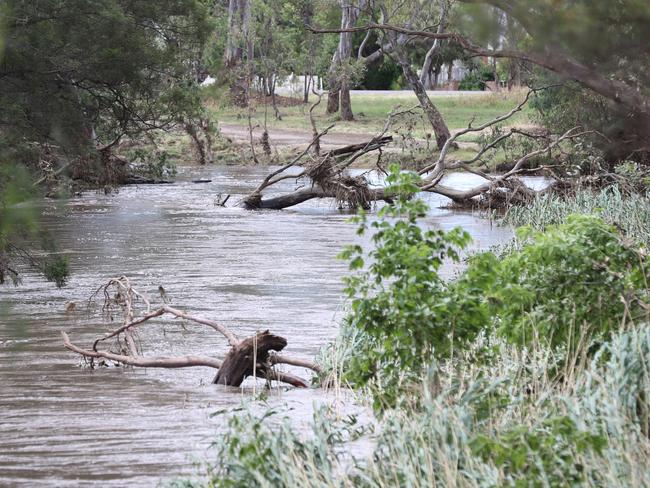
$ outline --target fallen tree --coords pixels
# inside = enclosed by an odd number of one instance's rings
[[[507,113],[482,124],[475,126],[471,123],[465,128],[456,132],[448,138],[433,161],[419,170],[421,191],[435,193],[448,197],[457,206],[491,206],[507,203],[525,203],[546,190],[536,190],[528,187],[520,177],[528,174],[553,169],[554,165],[529,165],[538,157],[551,154],[563,143],[594,132],[575,127],[561,134],[542,136],[515,128],[510,128],[481,146],[473,157],[466,159],[451,159],[450,152],[457,144],[458,138],[471,133],[483,133],[492,127],[505,122],[523,109],[532,94],[547,87],[530,90],[519,104]],[[415,108],[390,113],[382,132],[367,142],[346,146],[321,155],[310,151],[333,126],[327,128],[321,132],[314,130],[314,136],[309,146],[291,161],[267,175],[257,188],[242,200],[241,206],[250,210],[273,209],[277,210],[293,206],[316,198],[333,198],[343,207],[368,209],[376,200],[390,201],[391,196],[386,194],[383,188],[371,185],[365,174],[356,176],[350,175],[349,167],[361,157],[375,151],[379,153],[375,165],[377,172],[386,173],[381,166],[382,151],[393,139],[386,134],[396,116],[413,112]],[[477,167],[475,163],[485,162],[483,158],[513,134],[538,140],[539,148],[530,151],[515,160],[506,172],[499,174],[492,174]],[[450,172],[461,170],[481,177],[484,181],[469,189],[459,190],[442,184],[443,177]],[[294,180],[299,184],[296,189],[287,193],[265,196],[266,192],[273,191],[275,185],[286,180]]]
[[[148,299],[132,287],[128,277],[113,278],[97,290],[104,295],[103,311],[110,314],[117,308],[122,311],[123,321],[121,326],[96,339],[89,350],[75,345],[64,331],[61,332],[64,345],[67,349],[80,355],[87,359],[89,366],[104,365],[109,361],[128,366],[150,368],[210,367],[218,370],[212,382],[218,384],[238,387],[249,376],[264,378],[269,382],[276,381],[298,387],[308,387],[307,382],[298,376],[276,370],[275,365],[284,364],[297,366],[319,372],[319,367],[312,362],[283,356],[279,354],[287,345],[287,340],[266,330],[258,332],[250,337],[240,339],[225,326],[211,320],[194,316],[165,304],[153,310]],[[160,357],[143,356],[137,340],[137,331],[151,320],[164,315],[168,315],[208,327],[222,335],[229,344],[230,349],[223,359],[207,356],[192,355],[169,357]],[[145,305],[145,312],[136,318],[134,308],[138,300]],[[114,340],[112,349],[100,349],[100,344],[110,339]]]
[[[332,150],[323,155],[316,154],[311,158],[310,149],[318,145],[319,140],[328,132],[331,126],[326,130],[316,134],[307,148],[291,161],[268,175],[253,192],[243,199],[241,205],[245,208],[253,210],[268,209],[280,210],[316,198],[333,198],[351,208],[369,208],[370,202],[380,199],[384,199],[383,190],[370,188],[365,177],[351,176],[345,171],[359,158],[373,151],[379,151],[392,141],[392,137],[381,134],[365,143],[355,144]],[[299,180],[306,177],[311,183],[288,194],[265,198],[263,192],[281,181],[292,179]],[[297,174],[288,171],[295,167],[301,168]],[[309,161],[305,163],[302,159],[310,155]]]

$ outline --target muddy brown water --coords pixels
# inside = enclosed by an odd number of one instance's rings
[[[61,290],[27,273],[20,287],[0,287],[0,486],[155,486],[192,472],[192,460],[210,458],[209,445],[219,434],[221,416],[211,417],[212,412],[239,405],[252,395],[253,381],[248,380],[244,389],[217,387],[209,383],[214,373],[209,368],[128,370],[119,368],[81,369],[79,358],[63,349],[59,331],[66,330],[74,342],[86,347],[109,326],[97,308],[88,308],[85,301],[98,286],[113,276],[126,275],[155,301],[159,284],[164,287],[174,306],[222,322],[241,336],[266,327],[288,338],[287,354],[309,359],[337,334],[337,322],[344,310],[341,278],[346,272],[346,264],[334,258],[344,245],[356,241],[355,229],[330,201],[310,202],[282,212],[254,212],[214,206],[218,194],[232,194],[230,204],[254,187],[266,171],[261,168],[222,167],[185,170],[174,185],[127,187],[112,196],[92,192],[63,201],[42,201],[42,225],[56,236],[63,252],[69,257],[72,274],[69,284]],[[146,354],[220,354],[225,350],[225,341],[210,329],[188,325],[186,331],[173,322],[161,321],[140,331]],[[473,235],[473,249],[484,249],[507,240],[512,232],[469,213],[433,208],[424,224],[446,229],[461,225]],[[268,404],[290,409],[292,419],[307,424],[315,404],[331,401],[331,394],[318,390],[276,389],[267,398]],[[451,175],[447,183],[461,188],[472,183],[471,175]],[[433,206],[443,203],[443,197],[429,196]],[[212,183],[194,184],[196,178],[211,178]],[[70,302],[76,303],[75,311],[65,312]]]

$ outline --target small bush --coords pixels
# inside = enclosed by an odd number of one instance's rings
[[[397,397],[396,385],[409,383],[421,373],[420,368],[431,356],[446,357],[450,355],[454,344],[470,342],[484,325],[482,310],[466,288],[462,293],[452,293],[437,272],[445,259],[459,260],[459,251],[469,243],[469,235],[458,228],[446,233],[440,230],[424,230],[416,221],[428,211],[426,204],[412,195],[417,191],[416,180],[417,176],[411,173],[401,173],[394,166],[388,178],[388,192],[394,194],[394,203],[383,207],[378,214],[379,219],[369,224],[363,212],[353,220],[359,224],[358,234],[363,234],[372,228],[375,247],[368,255],[369,264],[365,270],[364,252],[360,246],[350,246],[341,253],[341,258],[349,260],[350,269],[358,273],[346,279],[346,291],[351,300],[351,312],[347,318],[348,326],[361,331],[358,348],[350,359],[346,379],[360,387],[378,379],[387,388],[381,398],[389,403]]]
[[[473,266],[494,270],[494,279],[484,291],[485,297],[489,300],[499,333],[510,340],[522,345],[532,345],[539,342],[552,348],[564,348],[573,352],[581,346],[588,346],[593,339],[603,340],[630,318],[629,313],[639,312],[638,303],[647,300],[646,257],[632,244],[624,240],[616,229],[595,216],[569,216],[564,224],[548,226],[544,232],[535,232],[526,228],[519,229],[518,237],[525,242],[519,249],[500,259],[490,253],[477,257]]]
[[[493,69],[489,66],[483,64],[473,70],[466,76],[462,80],[459,85],[459,90],[482,91],[486,89],[486,81],[495,81]]]

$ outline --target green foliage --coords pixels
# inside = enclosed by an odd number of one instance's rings
[[[56,247],[51,236],[41,230],[38,225],[39,211],[31,202],[38,194],[33,184],[33,176],[24,165],[12,164],[0,165],[0,284],[10,281],[17,285],[20,280],[19,273],[19,265],[25,265],[43,274],[48,281],[53,281],[59,287],[64,285],[69,275],[69,270],[67,258],[56,254]],[[46,252],[41,256],[37,256],[29,250],[35,246]]]
[[[607,442],[603,435],[579,430],[573,421],[568,416],[547,418],[533,429],[526,425],[513,427],[499,434],[496,439],[481,434],[469,442],[474,453],[503,470],[507,477],[520,478],[513,486],[562,486],[583,483],[587,481],[583,468],[576,459],[591,449],[600,455]]]
[[[52,257],[48,257],[43,265],[42,271],[44,276],[47,280],[55,283],[58,288],[64,286],[69,275],[69,262],[66,256],[56,256]]]
[[[199,107],[190,107],[191,99],[179,95],[191,77],[192,60],[198,55],[211,29],[206,4],[200,0],[120,2],[116,0],[78,0],[26,2],[10,0],[4,4],[7,13],[5,55],[0,68],[0,104],[3,108],[0,123],[6,144],[1,150],[14,146],[35,143],[53,143],[64,155],[85,155],[97,145],[107,144],[124,134],[133,136],[153,128],[165,128],[176,122],[179,113],[191,113]]]
[[[346,279],[346,292],[352,300],[349,325],[363,332],[361,343],[351,360],[346,378],[359,386],[378,381],[392,389],[403,382],[408,383],[421,372],[420,368],[430,356],[447,357],[452,353],[453,344],[471,341],[482,327],[480,307],[467,306],[471,299],[471,292],[465,296],[450,291],[437,272],[445,259],[459,260],[459,251],[469,243],[469,235],[458,228],[450,232],[423,229],[416,221],[428,211],[426,204],[413,196],[417,190],[417,176],[411,173],[400,173],[397,166],[393,166],[387,179],[388,187],[386,191],[393,195],[393,203],[382,208],[378,214],[378,220],[369,224],[364,212],[352,220],[359,224],[358,234],[363,234],[372,228],[374,248],[368,255],[369,264],[365,270],[364,252],[360,246],[349,246],[339,256],[349,261],[350,269],[358,273]],[[394,389],[390,395],[387,390],[384,400],[389,401],[397,394]]]
[[[576,126],[597,130],[606,136],[593,135],[593,142],[605,151],[607,160],[616,161],[632,158],[648,163],[648,134],[649,114],[647,108],[650,95],[650,73],[647,68],[650,54],[646,48],[650,22],[650,4],[642,0],[622,0],[614,4],[606,0],[574,0],[570,1],[516,0],[505,2],[498,0],[464,2],[460,9],[464,14],[459,26],[461,31],[480,45],[516,50],[537,57],[540,66],[552,66],[553,75],[539,67],[532,80],[535,87],[560,82],[562,86],[539,94],[535,104],[545,125],[553,131],[563,131]]]
[[[366,258],[360,246],[349,246],[341,255],[356,273],[346,279],[346,292],[353,302],[344,329],[348,338],[354,338],[355,347],[346,349],[349,356],[337,359],[344,369],[344,379],[357,386],[371,385],[376,388],[375,407],[393,406],[403,393],[417,384],[425,366],[433,359],[441,360],[468,348],[481,333],[498,335],[521,347],[543,347],[559,353],[566,360],[578,354],[593,353],[593,344],[606,340],[626,323],[642,316],[647,297],[645,253],[618,233],[617,229],[596,216],[569,216],[565,223],[547,227],[543,233],[524,228],[518,232],[519,244],[500,258],[489,252],[472,257],[466,269],[455,281],[444,282],[437,273],[444,259],[459,260],[458,251],[467,245],[469,236],[458,228],[448,233],[423,229],[416,220],[426,214],[426,204],[412,197],[418,177],[392,169],[388,181],[388,191],[394,194],[394,203],[383,208],[370,225],[364,212],[356,217],[360,235],[372,228],[374,248]]]
[[[553,86],[545,90],[537,91],[530,101],[530,107],[535,110],[534,120],[553,132],[562,133],[574,127],[583,127],[598,131],[598,133],[586,136],[586,140],[593,146],[592,153],[596,149],[602,153],[603,151],[613,160],[620,159],[625,154],[617,154],[621,148],[621,138],[625,138],[636,122],[634,117],[630,117],[616,109],[603,97],[598,95],[574,82],[566,82],[558,86]],[[539,86],[550,85],[558,82],[558,78],[547,74],[538,72],[535,77],[535,85]]]
[[[164,150],[155,150],[151,151],[146,148],[137,148],[134,152],[132,162],[136,165],[135,170],[147,177],[159,179],[173,178],[177,173],[176,164],[170,160],[169,153]]]
[[[364,76],[360,83],[360,88],[367,90],[387,90],[396,88],[402,75],[402,71],[398,64],[390,59],[386,59],[377,66],[370,67],[364,71]]]
[[[489,65],[483,64],[479,64],[479,66],[471,70],[471,71],[460,83],[459,90],[482,91],[486,89],[486,81],[494,81],[494,74],[493,70]]]
[[[646,259],[639,249],[624,240],[616,229],[594,216],[569,216],[564,224],[546,227],[545,232],[535,232],[525,228],[519,230],[518,236],[524,243],[519,249],[500,259],[489,253],[478,256],[469,267],[478,266],[483,270],[492,269],[495,276],[489,287],[483,290],[491,305],[492,313],[496,320],[498,333],[521,345],[531,345],[540,342],[552,348],[563,348],[573,351],[597,338],[606,338],[626,321],[627,314],[637,311],[638,303],[646,299]]]

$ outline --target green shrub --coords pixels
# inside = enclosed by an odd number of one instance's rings
[[[346,379],[360,387],[376,380],[389,389],[384,391],[383,400],[389,402],[397,397],[396,385],[409,382],[420,374],[420,368],[431,356],[446,357],[450,355],[454,344],[471,342],[484,325],[483,310],[468,290],[453,294],[437,272],[445,259],[459,260],[459,253],[469,242],[469,235],[459,228],[446,232],[439,230],[424,230],[416,221],[427,212],[426,203],[412,196],[417,190],[417,176],[411,173],[402,173],[394,166],[388,178],[388,192],[394,194],[394,202],[378,211],[378,220],[369,224],[365,214],[361,213],[353,220],[359,224],[358,234],[362,234],[372,227],[374,247],[368,255],[369,265],[364,269],[364,255],[361,246],[349,246],[341,254],[356,274],[345,279],[347,295],[352,299],[348,326],[361,331],[358,347],[350,359]]]
[[[476,274],[472,267],[479,266],[481,270],[493,269],[494,278],[483,291],[490,304],[499,334],[516,343],[529,346],[539,342],[552,348],[564,348],[574,352],[581,345],[588,346],[593,338],[604,339],[630,318],[629,313],[639,312],[638,303],[647,300],[646,257],[634,246],[623,238],[615,227],[607,224],[599,217],[574,215],[567,218],[566,223],[547,227],[544,233],[525,228],[519,229],[518,236],[524,243],[521,248],[500,259],[489,253],[476,257],[468,272]]]
[[[494,333],[519,346],[548,348],[561,354],[565,361],[574,359],[586,352],[592,355],[598,345],[626,323],[645,314],[643,305],[647,301],[646,260],[644,253],[621,236],[617,229],[595,216],[569,216],[563,224],[548,226],[543,233],[525,227],[518,232],[519,242],[509,253],[499,257],[489,252],[472,257],[465,271],[455,280],[446,283],[437,272],[445,259],[459,261],[459,252],[469,241],[468,235],[458,228],[448,232],[423,229],[416,221],[426,213],[426,204],[412,197],[417,176],[393,169],[388,179],[388,191],[395,194],[394,203],[386,206],[378,213],[378,219],[370,224],[363,213],[356,217],[360,235],[372,228],[374,248],[369,252],[367,268],[361,246],[350,246],[342,254],[356,274],[346,279],[346,291],[351,300],[351,310],[342,329],[352,347],[337,347],[336,364],[343,367],[343,378],[357,387],[371,385],[376,388],[375,407],[394,406],[404,393],[416,387],[426,364],[451,357],[455,351],[467,349],[481,333],[489,337]]]
[[[494,73],[492,67],[482,64],[474,69],[466,76],[462,80],[459,85],[459,90],[482,91],[486,89],[486,81],[494,81]]]

